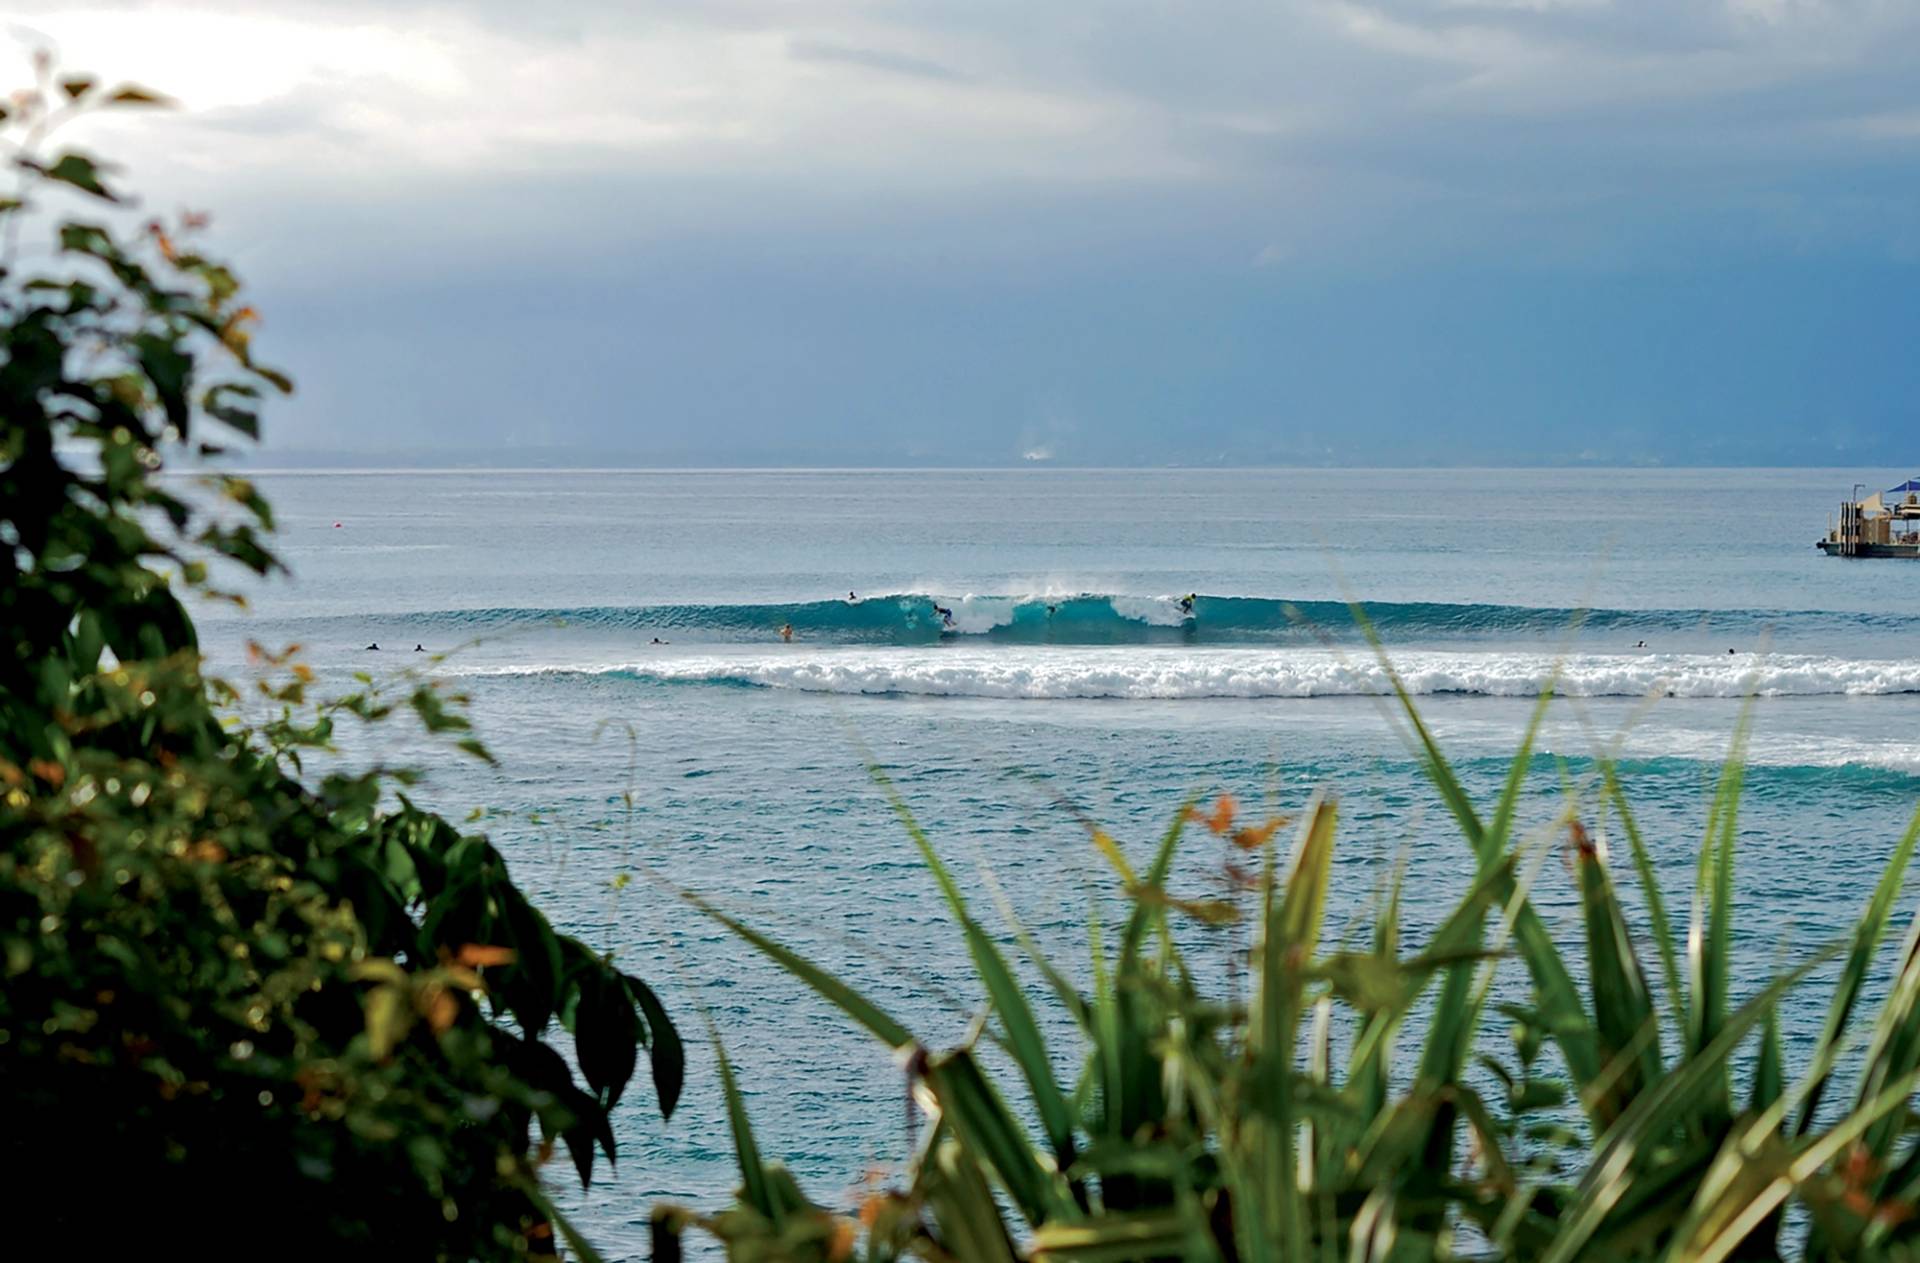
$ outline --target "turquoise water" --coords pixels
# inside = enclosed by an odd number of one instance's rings
[[[1408,852],[1411,934],[1430,924],[1465,885],[1466,853],[1409,756],[1344,598],[1362,599],[1470,788],[1490,799],[1542,683],[1561,675],[1522,824],[1538,830],[1563,806],[1561,768],[1584,786],[1595,739],[1619,740],[1673,906],[1683,911],[1712,778],[1744,696],[1759,694],[1741,846],[1741,989],[1828,941],[1852,919],[1920,791],[1920,564],[1828,560],[1812,544],[1852,481],[1890,486],[1911,471],[1022,471],[307,474],[262,475],[295,577],[258,587],[245,619],[208,610],[202,632],[215,661],[242,671],[244,641],[297,642],[326,680],[418,669],[458,680],[501,767],[491,771],[386,726],[355,748],[427,770],[421,797],[457,813],[485,803],[491,831],[557,922],[658,981],[690,1038],[710,1010],[738,1063],[765,1149],[788,1159],[814,1197],[845,1204],[871,1169],[903,1155],[902,1080],[885,1054],[809,995],[643,878],[616,892],[615,877],[644,868],[699,890],[846,973],[935,1043],[961,1039],[978,1001],[960,944],[930,882],[863,768],[869,756],[883,764],[985,906],[995,885],[1054,954],[1084,978],[1086,907],[1113,892],[1077,812],[1143,848],[1188,794],[1222,790],[1287,811],[1322,787],[1343,801],[1335,927],[1360,914],[1397,853]],[[619,1175],[571,1203],[611,1257],[642,1257],[647,1206],[660,1197],[717,1207],[733,1178],[710,1060],[696,1045],[682,1110],[664,1127],[641,1091],[621,1107]],[[1577,943],[1571,881],[1550,862],[1535,893],[1556,932]],[[1198,838],[1178,878],[1186,890],[1208,890],[1223,857]],[[1825,993],[1816,988],[1787,1017],[1790,1037],[1817,1028]],[[1226,944],[1196,936],[1195,951],[1225,972]]]

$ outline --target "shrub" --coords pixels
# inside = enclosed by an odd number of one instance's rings
[[[1132,906],[1111,947],[1095,946],[1092,990],[1073,986],[1016,925],[1010,927],[1047,999],[1071,1019],[1086,1053],[1078,1079],[1059,1081],[1036,1002],[898,797],[894,802],[964,935],[986,999],[974,1040],[959,1048],[929,1049],[901,1022],[792,950],[692,895],[685,896],[895,1051],[926,1123],[901,1180],[847,1221],[808,1200],[781,1166],[762,1158],[722,1054],[742,1183],[736,1204],[711,1216],[672,1206],[655,1211],[656,1258],[678,1257],[681,1234],[698,1226],[740,1260],[922,1259],[1378,1261],[1467,1256],[1530,1260],[1906,1259],[1920,1257],[1920,1122],[1908,1105],[1920,1081],[1920,914],[1909,930],[1888,995],[1874,1011],[1861,1004],[1866,978],[1896,905],[1920,829],[1916,812],[1848,942],[1821,1033],[1789,1081],[1776,1016],[1782,1001],[1831,951],[1773,979],[1736,1007],[1729,994],[1734,858],[1743,737],[1737,736],[1709,816],[1684,946],[1677,942],[1647,849],[1611,761],[1599,754],[1596,804],[1572,795],[1553,835],[1528,848],[1509,836],[1533,749],[1530,729],[1491,813],[1471,803],[1404,692],[1399,696],[1427,774],[1452,814],[1475,874],[1470,889],[1419,948],[1402,943],[1399,881],[1379,906],[1367,947],[1329,951],[1321,942],[1338,814],[1330,798],[1306,804],[1284,861],[1274,840],[1283,822],[1237,823],[1231,803],[1178,816],[1142,872],[1104,832],[1092,831]],[[1246,871],[1240,900],[1186,899],[1168,885],[1185,829],[1196,818],[1233,843]],[[1174,932],[1182,921],[1212,925],[1244,916],[1255,934],[1243,984],[1225,997],[1202,990]],[[1585,954],[1563,955],[1528,897],[1534,874],[1561,837],[1581,898]],[[1624,840],[1642,887],[1653,961],[1630,934],[1608,852],[1608,833]],[[1496,972],[1513,960],[1526,970],[1527,1003],[1494,1004]],[[982,1058],[981,1038],[1004,1055]]]
[[[213,474],[197,487],[159,477],[166,457],[256,435],[259,401],[290,383],[254,360],[237,278],[193,244],[198,225],[124,227],[124,205],[100,166],[81,152],[41,153],[56,124],[87,109],[154,105],[151,92],[55,76],[43,57],[40,85],[0,111],[22,190],[0,204],[7,253],[0,276],[0,927],[0,1164],[9,1174],[8,1246],[20,1256],[105,1257],[127,1250],[336,1258],[355,1248],[406,1259],[492,1259],[553,1252],[557,1218],[540,1183],[542,1163],[564,1144],[583,1183],[615,1148],[608,1119],[646,1048],[661,1112],[672,1111],[683,1074],[676,1032],[645,982],[549,924],[518,890],[490,842],[411,805],[381,770],[302,778],[302,752],[331,746],[336,717],[385,718],[396,706],[368,693],[307,713],[311,674],[296,663],[274,691],[282,716],[258,733],[232,727],[218,704],[235,690],[204,675],[183,593],[208,593],[215,566],[271,573],[271,508],[245,479]],[[44,225],[55,195],[86,200],[98,214],[51,222],[56,252],[38,273],[20,271],[12,243]],[[449,698],[424,683],[404,709],[485,757]],[[550,1037],[556,1023],[573,1033],[583,1087]]]

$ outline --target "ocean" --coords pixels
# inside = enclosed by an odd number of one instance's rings
[[[1002,897],[1069,971],[1086,978],[1088,908],[1112,908],[1116,887],[1082,822],[1096,819],[1139,853],[1192,794],[1234,793],[1249,811],[1293,811],[1320,789],[1342,803],[1332,932],[1351,933],[1399,855],[1407,857],[1409,937],[1416,941],[1466,885],[1469,855],[1419,771],[1348,601],[1361,602],[1465,783],[1490,802],[1542,686],[1559,679],[1519,823],[1536,836],[1574,799],[1590,815],[1595,744],[1618,749],[1674,915],[1684,917],[1713,781],[1746,697],[1757,698],[1740,842],[1737,996],[1838,936],[1857,914],[1920,792],[1920,564],[1827,559],[1812,546],[1852,482],[1891,487],[1912,470],[1033,470],[984,471],[399,471],[260,473],[292,576],[248,587],[250,610],[201,610],[202,640],[217,670],[244,677],[247,643],[296,644],[329,688],[423,672],[465,692],[496,769],[391,724],[341,734],[353,757],[421,768],[416,798],[488,830],[553,921],[656,982],[690,1044],[689,1087],[666,1125],[638,1080],[617,1114],[618,1172],[565,1202],[610,1258],[644,1258],[647,1214],[656,1198],[718,1209],[733,1188],[732,1157],[701,1013],[710,1014],[736,1063],[764,1151],[787,1161],[816,1200],[841,1207],[905,1152],[901,1073],[874,1043],[661,884],[688,886],[838,970],[936,1045],[963,1039],[980,1002],[958,933],[866,766],[882,765],[993,923]],[[1580,943],[1571,879],[1548,863],[1534,896],[1569,951]],[[1177,883],[1199,893],[1219,878],[1220,844],[1202,834],[1185,853]],[[1784,1014],[1790,1045],[1817,1030],[1826,996],[1816,985]],[[1227,973],[1227,946],[1197,935],[1196,951]]]

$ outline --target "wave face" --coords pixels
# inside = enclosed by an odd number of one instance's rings
[[[1031,699],[1117,699],[1302,698],[1382,695],[1392,687],[1384,668],[1371,659],[1319,650],[1224,650],[1203,654],[1082,650],[1035,656],[968,651],[804,652],[749,656],[694,656],[602,667],[514,667],[477,669],[473,674],[500,676],[553,675],[618,676],[661,685],[732,685],[836,694]],[[1535,698],[1551,684],[1557,694],[1580,697],[1662,696],[1701,698],[1898,695],[1920,693],[1920,660],[1861,660],[1801,655],[1574,655],[1408,652],[1394,655],[1394,666],[1411,694]]]
[[[795,603],[689,604],[561,609],[487,609],[384,616],[394,622],[486,627],[556,624],[655,635],[677,634],[696,641],[749,643],[771,640],[789,623],[797,640],[806,643],[916,645],[975,638],[1011,643],[1072,645],[1313,643],[1322,634],[1349,635],[1357,628],[1351,608],[1342,602],[1199,595],[1188,612],[1178,597],[1099,594],[946,597],[922,593],[901,593],[859,599]],[[1365,616],[1391,641],[1520,637],[1557,639],[1572,629],[1634,639],[1705,633],[1752,638],[1773,631],[1900,631],[1905,620],[1886,615],[1774,610],[1599,610],[1483,604],[1367,603]],[[951,624],[939,610],[951,610]]]

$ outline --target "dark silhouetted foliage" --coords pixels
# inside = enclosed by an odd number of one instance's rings
[[[608,1119],[645,1048],[662,1113],[672,1111],[683,1073],[679,1038],[647,985],[550,923],[519,891],[489,840],[412,806],[378,770],[305,777],[301,752],[331,748],[334,718],[411,718],[485,758],[451,700],[428,681],[397,704],[372,692],[311,707],[311,673],[290,659],[271,661],[282,718],[249,733],[223,716],[232,688],[205,676],[183,597],[225,571],[272,572],[270,506],[241,477],[161,478],[162,460],[257,434],[259,403],[289,382],[253,359],[237,278],[192,244],[201,224],[131,226],[106,168],[77,152],[44,153],[57,124],[86,109],[151,106],[152,93],[55,77],[43,57],[41,84],[0,111],[22,189],[0,209],[0,705],[0,1168],[8,1172],[7,1252],[15,1257],[105,1258],[160,1250],[202,1257],[492,1259],[553,1252],[561,1223],[540,1184],[544,1163],[563,1148],[583,1182],[615,1147]],[[556,1025],[574,1033],[583,1087],[549,1038]],[[46,232],[57,248],[23,269],[18,243]],[[63,197],[88,208],[85,217],[57,214]]]

